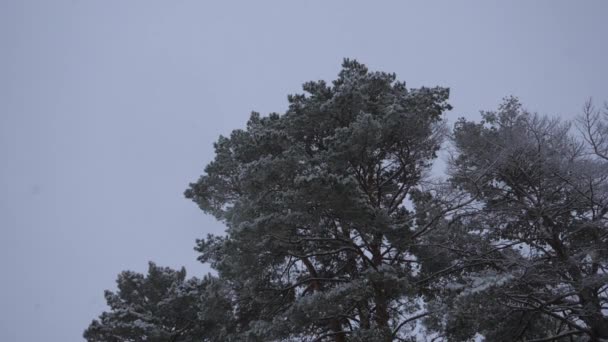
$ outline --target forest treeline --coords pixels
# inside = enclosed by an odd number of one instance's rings
[[[238,129],[215,143],[215,159],[207,165],[202,176],[185,190],[185,196],[227,226],[225,235],[210,235],[196,242],[199,260],[210,265],[217,274],[188,279],[185,271],[150,265],[147,275],[126,271],[119,274],[117,291],[104,293],[110,309],[92,322],[83,334],[88,342],[139,341],[473,341],[608,341],[608,107],[595,107],[590,100],[572,122],[527,112],[517,99],[509,96],[496,110],[483,112],[480,121],[457,119],[452,128],[446,125],[449,91],[444,87],[409,89],[391,73],[369,71],[365,65],[347,58],[334,82],[314,81],[303,84],[303,94],[289,95],[287,111],[263,116],[253,112],[244,129]],[[443,175],[431,169],[440,151],[449,160]]]

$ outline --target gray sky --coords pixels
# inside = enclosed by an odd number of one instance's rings
[[[504,96],[515,94],[533,111],[570,117],[578,112],[589,95],[600,101],[608,100],[608,44],[608,1],[456,1],[392,2],[314,1],[307,2],[223,1],[58,1],[0,0],[0,266],[3,270],[0,285],[0,342],[82,341],[82,331],[105,307],[102,290],[113,287],[117,273],[125,268],[145,272],[148,259],[173,268],[185,265],[194,276],[209,270],[195,261],[194,239],[223,228],[181,196],[188,183],[196,179],[212,156],[212,142],[220,135],[243,126],[251,110],[265,112],[286,110],[286,94],[298,91],[305,80],[334,80],[343,57],[354,57],[373,69],[394,72],[411,87],[442,85],[452,87],[450,122],[461,116],[476,117],[480,109],[494,109]]]

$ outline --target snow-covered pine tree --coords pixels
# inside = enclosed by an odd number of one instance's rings
[[[305,83],[303,89],[307,93],[289,96],[289,107],[285,114],[271,114],[265,117],[253,112],[245,130],[234,130],[229,137],[220,137],[215,145],[216,155],[203,174],[184,194],[227,225],[226,236],[211,236],[198,242],[201,261],[208,262],[234,286],[237,316],[243,340],[275,341],[391,341],[400,336],[406,324],[428,314],[419,311],[418,288],[415,282],[419,267],[414,246],[431,226],[419,227],[416,223],[416,213],[406,207],[407,197],[420,187],[442,141],[443,132],[442,115],[451,107],[447,104],[448,88],[409,89],[392,74],[372,71],[354,60],[345,60],[338,79],[329,84],[323,81]]]
[[[119,274],[117,281],[118,292],[105,291],[105,295],[110,311],[102,313],[98,320],[94,320],[83,334],[87,342],[125,342],[138,341],[161,342],[201,342],[230,341],[231,331],[234,327],[232,307],[228,287],[215,277],[207,276],[202,279],[192,278],[186,280],[186,272],[183,268],[177,271],[150,263],[147,275],[126,271]]]

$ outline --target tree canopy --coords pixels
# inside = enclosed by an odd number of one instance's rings
[[[232,304],[226,287],[217,278],[210,276],[200,279],[195,278],[187,279],[185,268],[177,271],[150,263],[147,276],[129,271],[122,272],[117,279],[118,292],[105,291],[105,297],[111,312],[104,312],[99,319],[92,322],[83,335],[88,342],[113,342],[136,341],[165,342],[223,341],[230,332],[232,317]]]
[[[497,111],[483,112],[480,123],[459,118],[450,132],[445,123],[445,113],[451,109],[447,87],[409,89],[391,73],[371,71],[359,62],[347,59],[334,82],[314,81],[303,84],[304,93],[288,96],[289,107],[284,113],[252,114],[245,128],[235,130],[227,137],[221,136],[215,144],[215,158],[185,192],[185,196],[226,225],[225,234],[197,240],[196,247],[201,262],[209,263],[218,275],[186,280],[184,272],[151,265],[147,276],[127,271],[118,276],[118,293],[105,292],[111,311],[104,313],[84,332],[87,341],[414,341],[422,337],[439,341],[467,341],[479,338],[494,341],[608,341],[608,106],[604,112],[588,104],[575,125],[526,112],[516,98],[507,98]],[[441,148],[452,152],[445,178],[432,176],[431,168]]]
[[[488,254],[473,253],[474,258],[486,262],[487,267],[479,272],[472,272],[467,276],[485,278],[480,285],[487,286],[489,278],[496,286],[488,293],[495,305],[485,308],[495,312],[480,312],[475,324],[488,324],[484,331],[512,340],[538,338],[546,335],[546,330],[554,330],[554,335],[575,336],[587,335],[592,340],[608,337],[607,297],[608,235],[607,219],[608,207],[608,160],[590,142],[599,138],[587,135],[577,138],[571,134],[571,124],[526,112],[515,98],[508,98],[497,112],[483,112],[483,122],[477,123],[459,120],[454,127],[454,143],[458,153],[452,164],[451,182],[454,186],[470,195],[479,205],[464,222],[470,234],[475,233],[501,250]],[[497,322],[496,311],[515,321],[502,324],[483,323],[487,319]],[[588,124],[589,116],[583,116],[581,128]],[[460,284],[467,288],[471,281]],[[541,330],[530,327],[542,326]]]

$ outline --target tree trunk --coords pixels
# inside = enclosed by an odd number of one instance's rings
[[[335,319],[330,319],[329,325],[330,329],[334,332],[334,342],[346,342],[346,334],[342,330],[342,326],[337,318],[333,318]],[[312,277],[317,279],[318,275],[315,268],[311,261],[306,258],[300,258],[309,272]],[[321,285],[319,281],[315,280],[311,282],[313,292],[320,291],[321,289]]]
[[[330,326],[331,330],[335,332],[334,339],[335,342],[346,342],[346,334],[342,331],[342,327],[338,319],[332,319],[330,322]]]
[[[388,300],[383,281],[374,284],[374,290],[375,314],[374,320],[378,329],[384,333],[389,331],[389,321],[390,317],[388,312],[389,306]],[[382,260],[381,247],[382,236],[380,235],[375,237],[372,247],[372,263],[377,267],[382,266]],[[386,337],[386,341],[392,341],[390,334]]]
[[[580,318],[589,326],[592,334],[591,341],[600,341],[600,339],[608,339],[608,318],[603,315],[601,306],[599,300],[593,290],[589,289],[584,289],[579,292],[580,302],[586,312],[584,312],[584,316]]]
[[[603,315],[600,301],[595,290],[582,284],[585,277],[578,264],[574,263],[570,257],[566,248],[558,237],[554,236],[553,240],[548,242],[555,251],[558,257],[567,267],[568,273],[572,279],[583,287],[578,293],[579,301],[584,311],[578,314],[579,318],[587,324],[591,331],[590,342],[597,342],[601,339],[608,339],[608,318]],[[544,219],[549,223],[552,228],[556,227],[550,219]]]

